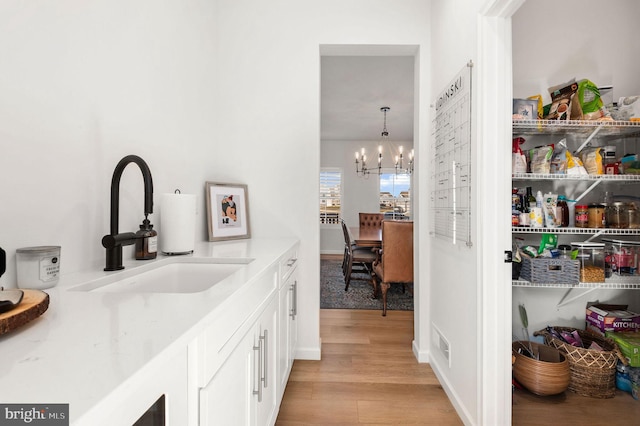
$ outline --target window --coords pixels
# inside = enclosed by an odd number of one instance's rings
[[[320,224],[338,224],[341,213],[342,181],[342,171],[339,169],[322,168],[320,172]]]
[[[384,213],[386,219],[411,219],[411,175],[407,174],[384,173],[380,175],[380,212]]]

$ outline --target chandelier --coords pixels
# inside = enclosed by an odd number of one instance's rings
[[[389,145],[389,134],[386,127],[386,121],[387,113],[391,108],[386,106],[379,109],[384,115],[383,129],[381,133],[381,139],[378,148],[377,163],[375,168],[370,168],[367,162],[367,156],[364,148],[355,152],[356,175],[365,176],[371,173],[377,174],[379,175],[383,173],[383,167],[382,163],[383,159],[383,147]],[[403,147],[399,145],[398,152],[394,159],[394,168],[396,174],[411,174],[413,170],[414,156],[414,150],[412,149],[409,154],[408,164],[404,168],[404,160]]]

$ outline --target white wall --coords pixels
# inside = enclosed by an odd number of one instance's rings
[[[177,189],[200,196],[198,240],[205,240],[203,189],[205,181],[248,183],[252,237],[297,236],[301,241],[300,357],[319,357],[319,230],[317,211],[319,164],[320,45],[416,45],[422,54],[429,57],[429,3],[422,0],[326,0],[321,2],[233,0],[146,1],[98,0],[88,3],[63,0],[56,2],[4,1],[0,7],[0,135],[3,149],[0,164],[2,206],[0,243],[9,253],[9,267],[13,267],[16,247],[56,243],[62,245],[62,274],[104,266],[104,251],[99,241],[108,230],[110,176],[118,160],[128,153],[140,154],[150,165],[157,195]],[[142,182],[133,166],[126,171],[122,183],[121,230],[135,230],[142,213]],[[0,285],[15,286],[15,271],[11,269],[0,280]],[[427,67],[415,79],[428,82]],[[427,112],[425,103],[415,107]],[[158,226],[158,212],[151,219]],[[161,210],[156,196],[156,212]]]
[[[616,0],[604,7],[595,0],[560,2],[549,0],[540,0],[533,2],[526,2],[513,17],[513,96],[522,98],[541,93],[547,103],[551,101],[547,88],[574,79],[586,78],[600,86],[613,85],[613,99],[640,94],[640,82],[637,77],[638,59],[640,55],[640,47],[636,42],[636,22],[640,14],[640,3],[633,0]],[[585,324],[585,309],[587,302],[594,301],[629,304],[636,312],[640,307],[639,291],[599,290],[587,292],[580,290],[571,291],[562,306],[556,307],[565,295],[566,289],[545,289],[513,288],[512,324],[513,332],[517,337],[522,338],[522,328],[518,312],[518,304],[525,304],[528,314],[530,331],[539,330],[548,325],[562,325],[583,328]],[[552,16],[573,16],[572,21],[580,23],[578,32],[575,25],[553,25]],[[542,39],[550,40],[551,34],[555,40],[568,40],[565,48],[551,51],[548,42],[540,43]],[[583,240],[575,237],[572,241]]]
[[[370,153],[377,152],[379,141],[322,141],[320,166],[337,168],[343,171],[343,204],[341,208],[341,213],[348,226],[358,226],[359,219],[358,212],[379,212],[379,176],[375,174],[370,174],[364,177],[355,173],[355,152],[363,148]],[[320,230],[321,254],[342,254],[344,249],[344,239],[341,228],[337,225],[323,225]],[[413,141],[392,141],[389,150],[397,153],[398,146],[403,146],[405,152],[409,152],[413,147]],[[384,165],[391,165],[393,160],[387,159]]]
[[[299,356],[308,357],[319,355],[319,257],[318,188],[320,157],[319,123],[320,111],[320,45],[418,45],[428,53],[429,31],[429,3],[421,0],[404,0],[391,3],[383,0],[335,0],[312,2],[289,0],[267,3],[251,0],[220,0],[218,22],[220,32],[219,53],[224,60],[220,64],[218,77],[221,83],[215,99],[218,108],[218,136],[224,144],[224,159],[237,159],[237,163],[229,164],[218,159],[214,160],[217,172],[248,182],[252,199],[252,219],[256,236],[297,235],[301,240],[301,275],[299,341]]]
[[[473,424],[478,422],[480,397],[478,390],[480,375],[477,362],[480,352],[481,338],[478,334],[478,321],[480,317],[477,302],[480,297],[479,289],[481,284],[477,267],[479,256],[478,248],[483,237],[481,219],[476,197],[478,190],[478,172],[485,166],[478,162],[478,151],[483,150],[483,142],[472,134],[472,203],[471,248],[460,242],[454,245],[448,241],[428,236],[424,250],[430,253],[429,259],[432,267],[428,269],[428,280],[431,284],[428,300],[432,327],[436,327],[449,342],[450,365],[438,347],[434,330],[423,330],[430,336],[429,361],[444,385],[459,413],[466,423]],[[430,68],[432,73],[430,83],[434,94],[441,92],[446,86],[471,60],[477,63],[477,16],[483,1],[441,0],[432,2],[432,51]],[[478,101],[477,92],[472,92],[472,120],[476,120]],[[425,235],[428,229],[428,216],[420,215],[427,218],[421,225],[426,228],[420,232]],[[477,79],[478,67],[472,69],[472,78]],[[428,113],[431,118],[435,112],[430,109]]]
[[[8,271],[0,280],[2,286],[15,287],[15,250],[19,247],[56,244],[62,246],[61,265],[63,275],[89,268],[101,269],[105,263],[101,239],[109,230],[109,190],[112,173],[118,161],[127,154],[138,154],[149,164],[154,180],[156,206],[150,221],[159,227],[160,194],[180,188],[183,193],[196,193],[199,198],[198,240],[205,240],[204,181],[219,179],[209,160],[218,150],[215,129],[215,8],[211,1],[169,2],[108,0],[85,2],[63,0],[55,2],[3,1],[0,6],[0,141],[2,148],[0,159],[0,200],[0,245],[7,251]],[[143,218],[143,186],[140,172],[132,164],[125,172],[121,185],[120,231],[135,231]],[[125,256],[131,256],[131,247],[125,247]]]

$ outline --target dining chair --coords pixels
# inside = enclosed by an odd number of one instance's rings
[[[373,213],[359,212],[359,225],[361,229],[366,227],[370,228],[381,229],[384,218],[384,213]]]
[[[376,254],[371,247],[359,247],[355,245],[345,221],[341,220],[345,243],[345,247],[343,261],[343,271],[345,282],[345,291],[348,291],[349,286],[352,276],[352,274],[357,272],[362,273],[371,274],[371,265],[376,258]],[[372,281],[369,282],[373,285]]]
[[[372,265],[373,272],[372,277],[374,288],[374,297],[378,296],[378,287],[382,293],[383,311],[382,315],[386,317],[387,305],[387,292],[391,284],[401,284],[405,287],[413,283],[413,221],[406,221],[384,221],[382,224],[382,248],[378,250],[378,256]],[[412,285],[409,290],[412,292]]]

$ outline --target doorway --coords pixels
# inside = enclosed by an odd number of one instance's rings
[[[350,226],[357,226],[359,212],[381,212],[380,194],[384,185],[376,171],[365,176],[356,174],[354,153],[364,148],[376,159],[384,123],[381,108],[387,106],[386,128],[389,134],[383,157],[383,172],[394,173],[394,153],[402,146],[406,161],[408,152],[412,150],[418,155],[414,142],[414,130],[417,119],[415,104],[416,92],[415,76],[419,75],[416,68],[417,46],[337,46],[321,46],[321,154],[320,169],[338,170],[341,177],[341,192],[339,214]],[[344,238],[339,223],[320,223],[320,256],[342,257],[344,250]],[[413,220],[417,219],[416,211],[413,206],[417,206],[417,179],[411,179],[410,213]]]

